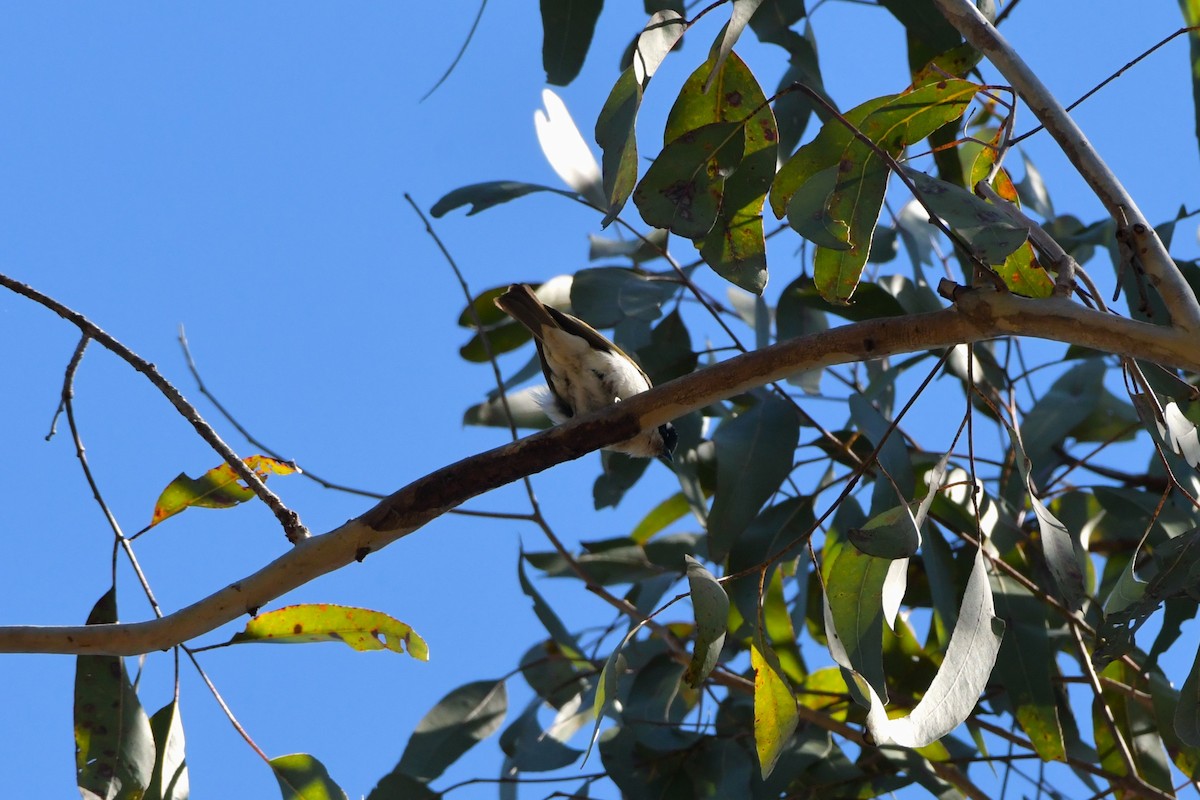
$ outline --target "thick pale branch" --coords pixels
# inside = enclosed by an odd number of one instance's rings
[[[1127,191],[1101,158],[1066,110],[992,24],[987,21],[970,0],[936,0],[937,5],[950,23],[998,69],[1050,134],[1117,223],[1130,229],[1136,249],[1151,283],[1160,294],[1174,324],[1184,330],[1200,332],[1200,304],[1164,246]]]
[[[947,290],[957,307],[927,314],[888,318],[850,325],[791,340],[732,359],[678,379],[596,413],[447,466],[413,482],[356,519],[328,533],[305,540],[264,568],[196,603],[158,620],[107,625],[48,627],[22,626],[0,627],[0,652],[95,653],[130,655],[165,649],[212,631],[323,575],[357,561],[418,529],[466,500],[612,443],[728,397],[808,369],[909,352],[940,348],[1012,334],[1057,340],[1200,372],[1200,352],[1190,334],[1085,309],[1062,298],[1032,300],[988,289],[966,290]]]

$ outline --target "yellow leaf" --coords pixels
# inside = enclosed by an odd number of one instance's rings
[[[787,743],[797,726],[799,718],[795,700],[788,682],[783,676],[774,653],[767,645],[756,642],[751,646],[751,663],[755,673],[754,686],[754,729],[756,748],[764,781],[773,770]]]
[[[161,493],[154,507],[149,528],[190,507],[219,508],[228,508],[254,498],[253,491],[240,483],[238,477],[229,464],[224,463],[196,479],[191,478],[184,473],[175,478]],[[299,468],[292,464],[260,455],[254,455],[243,459],[244,463],[264,480],[271,474],[285,475],[298,472]]]
[[[247,625],[244,631],[234,635],[229,643],[300,643],[340,641],[359,651],[388,649],[398,653],[407,652],[418,660],[427,661],[429,656],[426,642],[408,625],[382,612],[354,607],[326,604],[304,604],[291,606],[256,616]]]

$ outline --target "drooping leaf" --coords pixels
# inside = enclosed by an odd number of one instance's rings
[[[279,784],[284,800],[348,800],[346,793],[333,781],[324,765],[312,755],[298,753],[272,758],[269,764]]]
[[[368,796],[366,800],[440,800],[441,794],[431,789],[423,782],[418,779],[394,770],[379,781]]]
[[[1034,480],[1043,480],[1059,462],[1053,450],[1064,442],[1069,432],[1084,421],[1095,410],[1103,391],[1103,383],[1107,368],[1102,358],[1085,359],[1063,373],[1025,416],[1021,424],[1022,442],[1025,447],[1025,454],[1032,462]]]
[[[720,185],[710,184],[708,188],[716,197],[708,206],[715,215],[712,222],[700,232],[698,224],[686,235],[698,241],[702,256],[712,269],[734,284],[754,293],[760,293],[766,283],[765,241],[762,227],[761,212],[766,193],[774,176],[778,135],[773,116],[761,88],[746,65],[734,52],[716,70],[712,71],[719,48],[714,47],[707,62],[691,74],[670,111],[664,134],[665,150],[650,168],[652,172],[677,143],[682,144],[698,132],[723,124],[735,125],[741,133],[741,146],[736,161],[728,166],[730,173]],[[687,187],[692,170],[675,169],[671,172]],[[680,206],[685,209],[694,201],[687,191],[678,192]],[[712,86],[705,89],[711,72]]]
[[[662,307],[675,291],[675,287],[669,283],[651,280],[637,270],[615,267],[586,268],[577,272],[570,290],[570,300],[573,313],[597,328],[615,327],[625,320],[634,319],[651,322],[662,316]]]
[[[598,117],[595,129],[595,139],[602,151],[602,168],[604,188],[608,209],[602,224],[606,226],[619,214],[634,187],[637,177],[636,121],[645,87],[666,56],[683,34],[686,25],[681,15],[673,10],[663,10],[654,14],[635,43],[632,62],[619,77]]]
[[[647,459],[634,457],[621,453],[610,451],[601,451],[602,471],[593,484],[593,503],[596,510],[616,507],[627,491],[633,487],[645,472],[649,464]]]
[[[566,86],[579,74],[589,48],[597,20],[603,5],[603,0],[541,0],[540,5],[543,30],[542,58],[547,82],[553,85]]]
[[[729,611],[729,598],[722,586],[704,566],[690,556],[685,556],[689,586],[696,624],[696,639],[693,655],[683,679],[693,688],[699,688],[716,665],[725,641]]]
[[[417,724],[393,772],[402,773],[426,783],[436,778],[470,749],[499,729],[507,712],[507,695],[505,681],[483,680],[469,683],[454,689],[440,700]]]
[[[717,457],[717,489],[708,518],[708,539],[709,557],[716,562],[723,561],[746,527],[791,471],[794,451],[799,437],[799,424],[795,410],[791,405],[771,394],[760,394],[758,403],[737,416],[722,423],[714,435]]]
[[[867,718],[868,728],[880,745],[892,742],[903,747],[923,747],[942,738],[967,719],[986,685],[999,652],[1004,633],[1004,623],[996,616],[983,553],[981,548],[976,554],[972,571],[967,583],[957,621],[941,665],[928,689],[909,715],[890,720],[879,696],[872,690],[871,705]]]
[[[551,90],[545,88],[542,93],[544,109],[537,110],[534,117],[535,129],[542,152],[558,176],[573,190],[590,203],[599,208],[603,207],[605,202],[600,167],[561,98]]]
[[[542,704],[540,699],[535,699],[517,719],[500,736],[500,746],[511,761],[511,765],[516,771],[539,772],[560,769],[575,762],[583,752],[570,747],[554,735],[554,730],[544,730],[538,719],[538,711]]]
[[[575,197],[575,193],[547,186],[517,181],[489,181],[465,186],[451,191],[438,200],[430,209],[430,213],[436,218],[465,205],[470,205],[469,216],[534,192],[551,192],[568,197]]]
[[[754,725],[755,745],[759,760],[761,778],[765,780],[773,771],[797,727],[799,719],[796,700],[774,654],[768,646],[759,639],[751,647],[751,666],[754,672]]]
[[[847,248],[835,249],[818,247],[814,264],[814,280],[822,295],[833,302],[847,302],[853,293],[869,254],[874,230],[883,203],[891,168],[875,149],[882,150],[895,158],[910,144],[920,141],[945,124],[960,117],[978,89],[977,85],[960,79],[948,79],[914,88],[881,104],[863,119],[860,132],[873,143],[873,148],[857,138],[850,138],[836,160],[821,164],[820,169],[837,164],[837,180],[826,201],[829,216],[834,222],[831,229],[844,233]]]
[[[1165,793],[1172,794],[1172,776],[1166,751],[1152,711],[1133,697],[1133,691],[1121,691],[1111,684],[1105,683],[1099,699],[1111,714],[1117,729],[1128,747],[1138,777]],[[1093,709],[1093,728],[1100,764],[1107,771],[1116,775],[1129,775],[1124,756],[1113,738],[1113,732],[1097,704]],[[1133,669],[1120,660],[1106,666],[1100,676],[1135,690],[1145,691],[1146,686]],[[1134,798],[1136,794],[1120,791],[1116,795],[1122,798]]]
[[[607,658],[597,681],[593,705],[594,727],[584,759],[586,761],[600,734],[600,726],[604,716],[612,706],[617,697],[618,681],[621,673],[625,670],[626,662],[622,651],[626,646],[644,626],[648,620],[644,620],[631,628],[629,632]]]
[[[184,742],[184,733],[179,711],[179,706],[177,698],[156,712],[149,720],[155,743],[155,762],[151,781],[143,800],[188,800],[190,789]]]
[[[406,652],[418,660],[427,661],[429,656],[427,644],[411,627],[382,612],[367,609],[331,604],[298,604],[258,615],[248,622],[245,629],[232,637],[229,643],[279,643],[286,644],[341,641],[358,651],[380,650],[385,649],[399,653]]]
[[[822,571],[825,589],[826,634],[834,660],[870,686],[886,702],[887,694],[882,655],[883,627],[884,623],[883,588],[893,561],[862,553],[850,543],[844,530],[861,525],[849,515],[850,503],[844,500],[834,524],[827,533],[822,556]]]
[[[550,427],[551,423],[544,411],[540,401],[546,394],[546,387],[541,384],[509,393],[502,399],[498,397],[484,401],[467,409],[463,416],[463,424],[507,428],[512,424],[519,428],[533,429],[538,430]]]
[[[77,784],[84,796],[121,800],[139,800],[152,780],[155,758],[154,739],[149,720],[130,681],[122,658],[115,656],[82,655],[77,657],[74,692],[74,727],[76,754]],[[88,616],[87,625],[117,623],[116,589],[110,589],[98,601]]]
[[[523,548],[518,557],[518,579],[522,590],[532,601],[535,614],[563,655],[572,660],[582,660],[581,650],[575,638],[567,629],[553,608],[541,595],[529,580],[524,569],[525,558]]]
[[[1053,683],[1046,671],[1051,670],[1054,655],[1043,605],[1029,591],[1008,576],[992,575],[991,579],[997,614],[1007,625],[996,666],[996,674],[1007,691],[1018,722],[1028,737],[1039,757],[1046,761],[1066,761],[1066,750]]]
[[[166,519],[190,507],[215,508],[228,508],[254,498],[254,491],[240,483],[240,479],[229,465],[224,463],[212,469],[199,478],[193,479],[182,473],[163,490],[155,504],[150,525],[154,526]],[[260,455],[243,458],[244,463],[264,481],[270,474],[287,475],[300,471],[295,465]]]
[[[1189,43],[1189,51],[1192,80],[1194,111],[1196,120],[1195,129],[1196,138],[1200,141],[1200,30],[1194,26],[1200,26],[1200,0],[1178,0],[1183,16],[1185,26],[1192,27],[1187,36]]]
[[[1179,699],[1174,711],[1173,720],[1174,731],[1182,741],[1194,747],[1200,747],[1200,648],[1197,654],[1190,671],[1179,692]]]

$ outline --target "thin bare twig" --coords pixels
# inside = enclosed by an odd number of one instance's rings
[[[286,506],[220,437],[178,390],[158,372],[156,367],[142,358],[80,313],[27,285],[0,273],[0,285],[45,307],[75,326],[89,338],[94,340],[146,377],[193,427],[205,442],[209,444],[259,498],[267,504],[282,525],[289,540],[294,543],[308,537],[308,532],[297,514]]]

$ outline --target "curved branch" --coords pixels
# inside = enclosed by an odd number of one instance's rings
[[[307,539],[257,572],[165,617],[143,622],[85,626],[0,626],[0,652],[84,653],[134,655],[168,648],[209,632],[322,575],[341,568],[400,539],[475,496],[536,473],[723,399],[803,370],[916,351],[943,348],[1009,334],[1024,335],[1087,346],[1107,352],[1141,358],[1200,373],[1200,355],[1191,336],[1184,332],[1085,309],[1062,298],[1034,300],[986,289],[967,289],[951,285],[942,289],[957,305],[940,311],[852,324],[784,342],[725,361],[675,380],[613,406],[437,470],[394,493],[361,516],[325,534]]]
[[[1159,293],[1175,325],[1186,331],[1200,331],[1200,304],[1164,246],[1127,191],[1101,158],[1066,110],[993,25],[989,23],[970,0],[935,0],[943,15],[970,43],[985,55],[1019,94],[1119,225],[1129,229],[1147,275]]]

